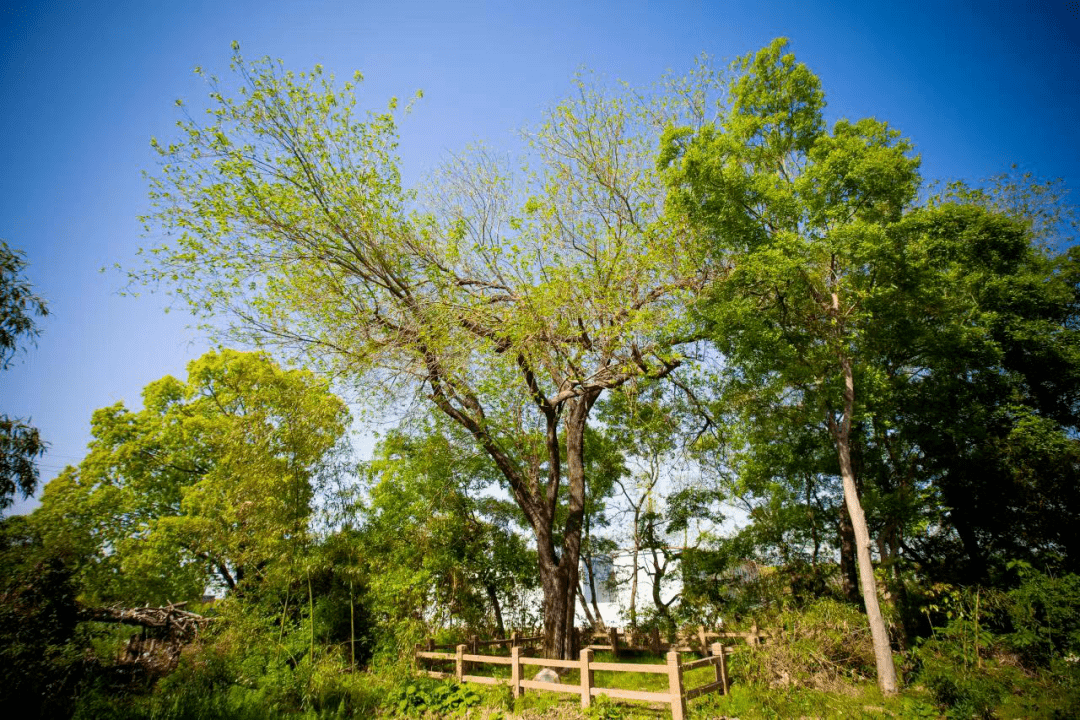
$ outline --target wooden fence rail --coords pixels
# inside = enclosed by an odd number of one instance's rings
[[[767,632],[761,631],[755,624],[749,632],[722,632],[708,631],[700,625],[693,634],[682,633],[671,641],[662,639],[658,629],[654,627],[648,632],[637,632],[609,628],[603,631],[583,632],[583,646],[595,650],[608,650],[618,657],[620,649],[645,648],[657,654],[673,650],[684,652],[696,651],[707,652],[712,642],[716,640],[735,639],[742,640],[751,645],[763,644],[770,641],[771,635]],[[599,640],[607,642],[595,642]]]
[[[426,670],[427,675],[438,678],[455,678],[459,683],[508,684],[515,698],[520,697],[527,689],[579,694],[582,708],[590,708],[593,697],[602,695],[612,698],[670,704],[673,720],[683,720],[686,715],[686,704],[688,700],[719,690],[726,693],[729,686],[726,664],[726,654],[731,651],[720,643],[713,643],[707,649],[708,657],[682,663],[676,650],[668,651],[665,665],[598,662],[593,661],[594,651],[590,648],[581,649],[579,660],[560,660],[525,657],[521,645],[512,645],[510,657],[476,654],[465,644],[456,645],[454,654],[418,649],[415,658],[442,661],[454,661],[454,673]],[[647,673],[667,675],[669,689],[665,692],[632,690],[596,686],[594,675],[597,671]],[[524,679],[522,668],[530,666],[579,670],[579,685],[573,685]],[[684,672],[711,665],[715,672],[715,680],[699,687],[687,689],[684,685]],[[468,668],[485,664],[510,666],[510,679],[466,674]]]
[[[473,653],[478,652],[480,647],[503,646],[527,646],[543,642],[543,635],[529,636],[523,636],[519,632],[513,631],[510,638],[486,640],[479,640],[477,635],[471,635],[469,640],[466,644]],[[441,644],[436,644],[433,638],[428,637],[424,642],[416,646],[417,650],[433,651],[443,649],[453,649],[457,648],[457,643]]]

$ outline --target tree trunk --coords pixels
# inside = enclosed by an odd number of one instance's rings
[[[629,618],[631,627],[637,629],[637,619],[636,602],[638,586],[639,564],[639,555],[641,544],[639,528],[640,504],[634,507],[634,545],[632,555],[632,564],[631,587],[629,606]]]
[[[584,533],[587,541],[585,546],[589,549],[582,557],[586,570],[589,586],[592,609],[592,613],[582,595],[582,607],[591,626],[600,630],[606,628],[598,606],[592,550],[589,521],[589,517],[585,514],[584,521]]]
[[[491,604],[496,624],[496,632],[498,638],[507,638],[500,604],[497,595],[496,587],[494,583],[487,583],[485,587]]]
[[[442,411],[470,432],[508,481],[515,500],[524,513],[533,530],[537,545],[539,575],[543,592],[544,650],[546,656],[555,659],[572,659],[573,635],[585,499],[584,436],[589,412],[604,388],[597,388],[554,402],[544,397],[527,359],[519,354],[518,362],[531,395],[545,421],[546,479],[542,482],[538,473],[529,474],[488,430],[483,420],[483,410],[473,395],[462,400],[475,415],[470,415],[454,404],[444,387],[442,371],[434,361],[430,363],[431,398]],[[566,456],[566,512],[561,546],[557,551],[554,541],[554,526],[562,483],[562,445],[558,435],[560,419],[563,424]]]
[[[577,589],[577,599],[581,602],[582,610],[585,615],[586,621],[591,628],[598,630],[599,626],[595,618],[590,610],[589,605],[580,586]]]
[[[846,505],[842,505],[839,509],[839,520],[838,531],[840,543],[840,569],[842,593],[849,602],[857,603],[861,600],[856,562],[856,540],[849,511]]]
[[[589,585],[592,610],[591,612],[582,594],[581,597],[582,603],[582,607],[590,624],[600,630],[605,629],[605,624],[601,613],[598,606],[596,589],[595,576],[591,555],[585,555],[583,559],[587,574],[587,578]]]
[[[544,594],[542,610],[544,629],[544,652],[546,657],[557,659],[571,659],[573,618],[576,602],[576,577],[574,583],[570,582],[569,573],[565,563],[551,564],[542,561],[540,565],[541,584]]]
[[[873,572],[871,553],[871,540],[858,493],[851,458],[850,435],[852,416],[854,412],[854,381],[850,358],[841,357],[841,366],[845,381],[843,417],[838,425],[830,415],[830,426],[835,441],[843,483],[845,501],[855,537],[857,566],[864,603],[873,641],[879,687],[886,696],[895,695],[898,689],[897,678],[888,635],[878,600],[877,584]]]
[[[600,392],[596,391],[566,401],[563,416],[566,448],[567,486],[566,508],[567,512],[560,551],[556,553],[551,525],[547,518],[554,518],[557,506],[558,482],[550,482],[544,510],[545,521],[533,524],[538,547],[540,577],[543,590],[544,650],[547,657],[557,659],[573,659],[573,641],[585,496],[584,439],[587,417]],[[559,443],[552,441],[553,426],[549,425],[549,465],[559,467]]]

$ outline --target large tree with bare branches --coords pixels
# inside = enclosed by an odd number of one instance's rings
[[[169,284],[200,313],[230,318],[232,334],[292,351],[350,383],[367,401],[396,403],[419,396],[464,428],[497,468],[535,535],[544,597],[545,650],[553,658],[570,653],[586,482],[583,451],[590,413],[601,394],[639,378],[666,377],[684,362],[680,349],[698,337],[685,308],[716,273],[689,233],[662,212],[665,190],[653,164],[659,137],[668,122],[700,124],[718,110],[710,94],[716,78],[704,69],[649,95],[581,83],[573,97],[553,107],[523,150],[532,171],[517,173],[495,152],[474,150],[451,159],[420,193],[402,187],[396,154],[396,100],[383,114],[357,114],[353,83],[337,86],[320,69],[295,75],[270,60],[248,65],[236,54],[229,84],[210,78],[211,102],[205,118],[185,117],[177,140],[153,143],[161,155],[160,170],[152,177],[150,231],[163,233],[144,278]]]

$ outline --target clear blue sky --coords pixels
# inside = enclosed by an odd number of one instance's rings
[[[177,97],[199,104],[206,87],[190,73],[195,64],[225,73],[233,39],[248,58],[274,55],[296,70],[320,63],[343,78],[360,68],[367,77],[361,92],[378,109],[390,95],[426,94],[403,128],[401,150],[406,180],[415,180],[447,153],[479,139],[499,144],[569,89],[574,72],[584,66],[610,77],[645,84],[667,70],[685,71],[702,51],[724,61],[754,50],[780,34],[790,38],[797,56],[823,79],[831,118],[874,116],[888,121],[916,143],[928,179],[985,178],[1018,163],[1022,169],[1080,186],[1080,2],[742,2],[595,0],[547,3],[418,1],[261,2],[63,2],[6,0],[0,12],[3,48],[0,76],[0,237],[27,253],[29,278],[51,306],[39,342],[0,378],[0,411],[32,419],[52,446],[41,465],[43,482],[82,457],[93,409],[121,401],[137,407],[142,386],[166,374],[183,375],[184,365],[208,347],[181,313],[163,314],[160,296],[120,297],[123,275],[100,268],[132,264],[143,239],[136,217],[148,207],[141,172],[153,167],[148,138],[170,136]]]

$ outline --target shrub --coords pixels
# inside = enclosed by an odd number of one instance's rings
[[[774,686],[792,685],[809,688],[828,689],[836,687],[845,679],[874,678],[874,659],[872,643],[865,617],[854,606],[829,599],[822,599],[810,604],[803,610],[784,610],[766,624],[779,630],[779,636],[772,643],[756,647],[738,647],[732,659],[733,673],[749,682]]]
[[[1022,566],[1020,587],[1008,592],[1008,610],[1013,629],[1007,639],[1009,645],[1019,652],[1030,665],[1046,666],[1052,658],[1080,655],[1080,576],[1073,574],[1055,577]]]

